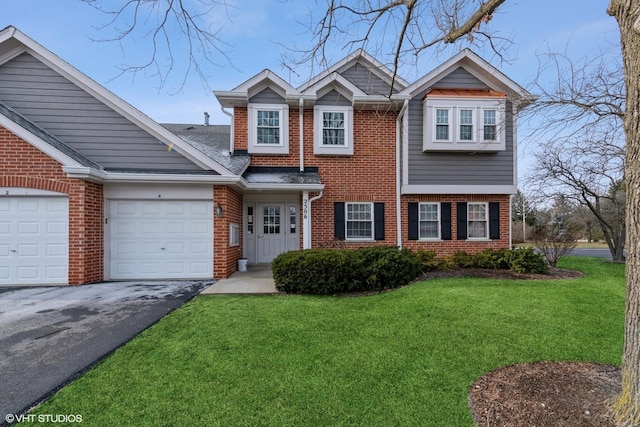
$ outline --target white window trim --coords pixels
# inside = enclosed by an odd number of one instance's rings
[[[452,107],[447,107],[439,106],[434,108],[433,109],[433,118],[432,135],[432,139],[435,143],[439,143],[452,142],[452,134],[454,133],[454,129],[452,128],[454,121],[452,117],[454,113]],[[447,122],[448,130],[448,139],[437,139],[437,125],[438,127],[437,118],[437,110],[448,110],[448,124]]]
[[[235,247],[240,245],[240,228],[239,224],[234,223],[230,223],[229,226],[229,246],[231,247]]]
[[[289,154],[289,107],[285,104],[249,104],[247,108],[248,118],[248,152],[251,154]],[[259,144],[257,141],[257,119],[258,111],[279,111],[280,144]]]
[[[467,240],[474,241],[486,241],[490,240],[489,237],[489,221],[490,223],[488,202],[467,202],[467,219],[466,217],[467,225]],[[470,226],[469,228],[470,217],[469,219],[470,211],[470,205],[484,205],[486,217],[485,218],[485,237],[470,237],[469,232]]]
[[[441,241],[441,204],[438,202],[420,202],[418,205],[418,239],[421,241]],[[437,205],[437,214],[438,218],[437,223],[438,223],[437,228],[437,237],[422,237],[420,234],[421,227],[420,226],[421,221],[420,217],[421,211],[421,205]]]
[[[477,107],[468,107],[462,106],[456,108],[457,119],[457,123],[456,130],[457,131],[456,138],[457,143],[464,144],[471,144],[475,143],[478,139],[478,128],[477,111]],[[461,118],[461,114],[463,110],[472,112],[472,121],[471,125],[472,127],[471,140],[462,140],[461,134],[462,134],[461,130],[462,122]]]
[[[345,202],[345,236],[345,240],[350,241],[359,241],[364,242],[375,241],[375,219],[374,202]],[[371,237],[362,237],[352,238],[348,237],[348,226],[347,226],[349,222],[348,217],[348,205],[370,205],[371,219],[370,221],[371,225]]]
[[[472,99],[468,98],[454,99],[437,98],[432,100],[428,96],[423,103],[423,124],[425,128],[423,134],[423,151],[484,151],[493,152],[506,150],[506,116],[505,112],[506,100],[501,98],[481,99]],[[460,110],[473,110],[473,140],[460,140],[460,114]],[[437,110],[449,110],[449,140],[436,139],[436,122]],[[484,110],[496,110],[496,140],[484,140]]]
[[[353,155],[354,151],[353,136],[353,107],[349,106],[332,106],[318,105],[314,107],[314,154],[319,155]],[[340,146],[332,145],[325,145],[323,139],[323,112],[333,112],[344,113],[345,127],[345,144]]]

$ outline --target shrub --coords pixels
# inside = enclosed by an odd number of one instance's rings
[[[394,247],[380,247],[376,246],[354,250],[326,249],[317,249],[287,252],[277,256],[271,264],[276,288],[281,291],[291,293],[332,294],[348,292],[379,290],[401,286],[415,278],[422,270],[422,261],[410,250],[399,250]]]
[[[544,258],[541,254],[537,253],[531,248],[518,248],[510,251],[511,257],[509,263],[509,268],[515,272],[525,274],[523,273],[548,274],[548,265]]]

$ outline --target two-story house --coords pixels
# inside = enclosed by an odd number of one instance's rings
[[[411,85],[364,52],[356,52],[297,88],[267,69],[229,91],[214,91],[232,126],[158,124],[13,27],[0,30],[0,284],[80,284],[108,280],[226,277],[236,270],[239,258],[247,258],[249,263],[267,263],[283,251],[326,246],[356,247],[379,244],[433,250],[444,255],[459,250],[470,252],[510,246],[510,195],[516,192],[516,119],[518,110],[532,99],[530,94],[472,52],[465,49]]]

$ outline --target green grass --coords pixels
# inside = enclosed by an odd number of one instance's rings
[[[566,258],[561,266],[588,272],[587,278],[561,281],[513,281],[471,278],[441,279],[418,283],[392,292],[364,297],[262,296],[199,296],[149,329],[35,410],[36,414],[82,414],[84,426],[124,425],[289,426],[380,425],[473,426],[467,403],[469,385],[482,374],[508,364],[545,360],[567,360],[619,364],[622,350],[624,310],[624,266],[587,258]]]

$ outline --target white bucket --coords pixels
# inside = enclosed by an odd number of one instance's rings
[[[247,270],[247,261],[249,261],[245,258],[240,258],[242,259],[238,259],[238,271],[242,272],[246,272]]]

